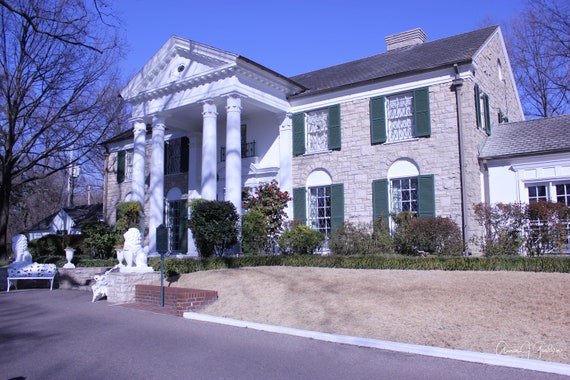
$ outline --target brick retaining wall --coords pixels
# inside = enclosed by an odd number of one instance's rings
[[[218,295],[217,291],[171,287],[164,287],[164,307],[176,311],[177,316],[182,316],[185,311],[195,311],[212,303],[218,299]],[[154,285],[137,284],[135,288],[135,302],[155,306],[160,306],[161,301],[160,286]]]

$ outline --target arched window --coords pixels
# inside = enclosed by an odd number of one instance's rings
[[[388,171],[388,178],[374,180],[372,184],[373,190],[373,216],[374,220],[382,216],[387,217],[392,213],[407,212],[411,212],[416,214],[421,217],[426,217],[435,216],[435,200],[434,179],[434,175],[420,175],[420,171],[417,165],[412,161],[408,159],[399,159],[391,165]]]
[[[321,232],[327,237],[336,228],[341,226],[344,221],[344,193],[343,184],[334,184],[331,175],[325,170],[320,169],[312,171],[307,178],[305,187],[293,189],[293,197],[294,219],[308,225],[312,228]]]

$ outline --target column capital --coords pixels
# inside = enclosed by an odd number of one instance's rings
[[[227,104],[226,108],[227,112],[240,112],[242,108],[241,104],[241,100],[242,96],[236,93],[231,93],[226,96],[227,98]]]
[[[152,123],[153,127],[155,127],[159,125],[165,126],[165,119],[163,116],[159,115],[154,115],[152,119]]]
[[[142,133],[146,133],[146,123],[144,119],[142,118],[135,118],[137,119],[132,119],[129,121],[133,123],[133,132],[135,136],[139,135]]]
[[[217,117],[218,113],[217,112],[217,108],[215,104],[213,99],[208,99],[204,101],[203,102],[203,111],[202,113],[203,117]]]

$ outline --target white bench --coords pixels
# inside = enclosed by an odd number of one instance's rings
[[[8,293],[12,284],[17,291],[17,281],[22,280],[50,280],[50,292],[53,288],[53,284],[57,269],[55,264],[47,264],[33,263],[22,266],[8,267],[7,288]]]

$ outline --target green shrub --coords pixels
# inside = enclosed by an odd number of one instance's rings
[[[524,237],[521,232],[525,222],[525,206],[521,203],[498,203],[494,205],[489,205],[482,203],[474,205],[475,218],[479,224],[483,227],[484,235],[480,238],[476,238],[472,241],[481,247],[483,253],[487,256],[518,255],[524,242]]]
[[[332,254],[341,255],[353,255],[370,253],[372,238],[369,227],[363,224],[356,225],[350,222],[344,222],[342,226],[338,228],[332,233],[328,242],[328,246]]]
[[[142,205],[138,202],[132,201],[127,202],[123,202],[117,205],[117,217],[115,227],[117,231],[121,234],[125,233],[128,229],[132,227],[140,229],[140,221],[142,216],[143,210]]]
[[[41,256],[65,256],[64,248],[65,248],[64,244],[63,235],[49,234],[38,239],[32,240],[28,242],[28,248],[31,254],[34,259]]]
[[[526,207],[525,213],[528,223],[525,236],[525,248],[529,256],[538,256],[546,254],[558,254],[568,242],[568,232],[566,226],[566,221],[570,219],[570,209],[563,203],[558,203],[547,201],[543,201],[530,204]]]
[[[239,220],[235,207],[230,201],[218,201],[196,200],[190,204],[192,212],[189,227],[191,228],[197,249],[201,257],[209,257],[213,255],[221,256],[230,248],[237,244],[238,240],[238,229],[237,224]]]
[[[243,207],[247,211],[256,211],[264,215],[263,222],[264,229],[263,234],[267,236],[267,242],[263,249],[265,251],[274,247],[280,234],[283,230],[283,222],[287,216],[284,210],[287,206],[288,201],[292,200],[287,191],[281,191],[276,180],[270,182],[261,184],[254,189],[254,195],[245,189]],[[262,241],[266,238],[260,238]]]
[[[464,250],[462,239],[461,231],[458,225],[448,217],[417,217],[413,214],[409,213],[401,213],[393,217],[397,225],[394,238],[397,252],[408,255],[417,255],[422,252],[431,254],[448,256],[461,255]]]
[[[122,236],[111,227],[103,222],[96,222],[83,225],[82,228],[82,235],[84,236],[83,243],[81,247],[83,253],[88,254],[93,258],[104,259],[110,258],[115,254],[114,247],[122,240]]]
[[[323,243],[325,239],[323,234],[305,225],[297,224],[290,229],[283,232],[283,234],[279,237],[278,242],[281,249],[281,253],[285,255],[306,255],[313,254]]]
[[[466,257],[458,256],[452,257],[432,256],[428,257],[393,255],[366,255],[350,256],[332,255],[328,256],[314,255],[272,255],[266,256],[218,257],[203,259],[185,259],[169,258],[165,260],[165,272],[167,276],[174,276],[204,270],[239,268],[244,267],[269,266],[314,267],[358,269],[414,270],[491,271],[514,271],[570,273],[570,257],[552,256],[533,257],[511,256],[477,257]],[[160,260],[156,258],[149,258],[149,264],[156,270],[160,270]]]
[[[267,227],[266,216],[259,210],[254,209],[243,214],[242,219],[242,236],[241,240],[242,246],[242,253],[245,255],[255,255],[264,254],[270,247],[270,237],[267,232]]]

